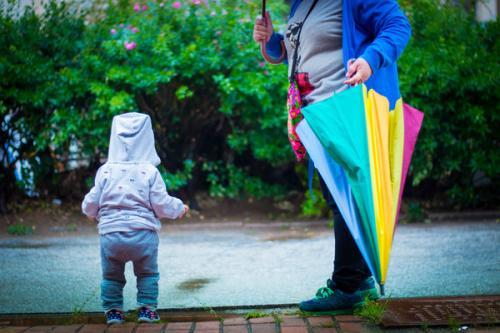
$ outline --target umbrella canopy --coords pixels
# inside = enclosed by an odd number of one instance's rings
[[[327,177],[333,179],[328,186],[361,252],[373,274],[381,285],[385,283],[393,237],[405,180],[414,147],[423,118],[422,113],[398,101],[394,110],[390,112],[388,99],[372,90],[368,91],[364,85],[360,85],[335,95],[327,100],[312,104],[302,109],[306,122],[298,126],[297,133],[323,178]],[[356,207],[353,214],[351,209],[340,208],[347,205]],[[313,142],[321,144],[320,148]]]
[[[327,186],[339,209],[361,253],[372,273],[375,272],[374,264],[376,260],[374,253],[367,248],[366,238],[360,226],[360,219],[358,210],[346,175],[341,166],[333,160],[314,133],[305,119],[303,119],[296,128],[296,131],[314,164],[319,173]]]

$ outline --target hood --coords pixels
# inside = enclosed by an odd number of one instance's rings
[[[160,159],[155,149],[155,141],[150,118],[148,115],[134,112],[116,115],[113,119],[111,133],[108,156],[108,162],[149,162],[156,166],[160,164]]]

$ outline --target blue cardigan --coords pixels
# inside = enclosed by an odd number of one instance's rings
[[[400,8],[396,0],[343,0],[343,57],[344,65],[347,71],[347,61],[352,58],[361,57],[367,61],[373,72],[369,80],[365,83],[368,88],[372,88],[389,99],[391,110],[400,96],[396,61],[404,49],[411,35],[411,28],[408,20]],[[276,58],[281,54],[281,41],[284,36],[275,32],[267,44],[266,48],[270,56]],[[302,0],[292,0],[290,18],[294,15]]]

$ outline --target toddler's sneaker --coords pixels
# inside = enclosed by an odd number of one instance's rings
[[[117,324],[122,324],[126,321],[125,320],[124,312],[120,310],[116,309],[112,309],[105,312],[106,320],[106,321],[108,325]]]
[[[147,306],[143,306],[138,309],[138,320],[139,322],[148,323],[152,323],[159,322],[160,318],[158,312],[153,308]]]

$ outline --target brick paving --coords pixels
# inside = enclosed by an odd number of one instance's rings
[[[343,316],[332,317],[328,316],[314,317],[282,316],[255,318],[247,320],[241,317],[229,318],[221,322],[217,321],[179,322],[148,324],[126,323],[122,325],[87,324],[53,326],[6,326],[8,323],[0,323],[0,333],[43,333],[47,332],[54,333],[200,333],[317,333],[379,333],[385,331],[380,327],[369,325],[360,318],[353,316]],[[498,327],[470,328],[467,333],[491,333],[500,331]],[[401,329],[396,332],[415,332],[415,329]]]

